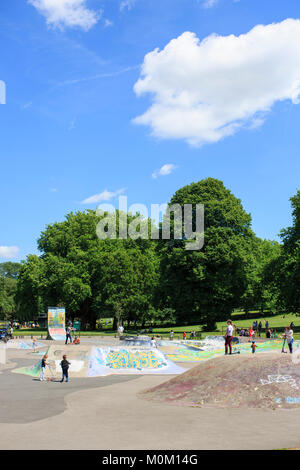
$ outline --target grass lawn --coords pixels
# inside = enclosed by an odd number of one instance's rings
[[[294,339],[300,339],[300,317],[294,314],[288,314],[270,315],[262,316],[257,312],[251,312],[251,318],[245,319],[245,316],[243,312],[235,312],[232,316],[232,320],[235,325],[240,328],[244,326],[247,330],[254,320],[261,321],[264,329],[265,325],[265,320],[269,320],[269,328],[276,329],[279,334],[283,332],[285,326],[290,324],[293,321],[295,325],[294,334]],[[202,338],[208,335],[222,335],[225,331],[227,325],[225,321],[217,323],[217,329],[214,331],[202,331],[202,325],[175,326],[157,327],[153,327],[153,334],[155,335],[159,334],[163,337],[169,337],[170,330],[173,329],[175,339],[182,339],[184,330],[187,334],[188,339],[191,331],[201,332]],[[22,329],[18,330],[14,330],[14,337],[35,335],[38,339],[42,334],[45,338],[47,335],[47,329]],[[85,331],[80,333],[81,336],[115,336],[116,332],[111,329],[111,326],[104,326],[103,329],[95,331]],[[127,330],[125,326],[125,333],[128,334],[136,335],[137,331],[134,329]],[[148,328],[144,330],[145,334],[148,334]],[[265,337],[264,330],[261,337]]]

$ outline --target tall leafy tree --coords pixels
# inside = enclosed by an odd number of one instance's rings
[[[225,319],[239,303],[246,288],[245,267],[245,259],[249,251],[254,235],[250,227],[252,218],[244,210],[241,203],[224,185],[221,181],[212,178],[208,178],[184,187],[177,191],[171,199],[170,204],[180,204],[183,208],[183,204],[205,204],[205,242],[201,251],[189,251],[185,249],[186,243],[182,240],[161,244],[162,250],[161,275],[162,281],[160,298],[176,311],[178,321],[194,321],[205,322],[209,328],[213,327],[216,321]]]

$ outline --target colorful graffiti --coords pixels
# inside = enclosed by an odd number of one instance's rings
[[[114,373],[158,373],[177,374],[183,372],[183,369],[174,364],[170,361],[158,350],[149,350],[106,348],[99,348],[93,347],[89,361],[88,376],[102,376]]]
[[[224,354],[224,338],[222,342],[219,336],[216,340],[211,340],[208,336],[205,340],[196,344],[186,344],[183,342],[168,342],[164,341],[159,344],[161,344],[160,348],[171,361],[178,362],[197,362],[225,355]],[[259,354],[261,352],[265,352],[280,351],[282,347],[282,340],[272,340],[256,344],[257,348],[255,354]],[[233,344],[233,353],[244,354],[252,354],[251,343],[247,342],[248,343],[237,343]],[[300,341],[295,341],[294,344],[295,353],[297,352],[297,348],[300,348]]]

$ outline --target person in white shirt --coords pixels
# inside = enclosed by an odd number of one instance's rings
[[[155,339],[156,338],[152,337],[150,343],[151,347],[156,348],[157,348],[157,344]]]
[[[283,335],[286,339],[288,344],[289,350],[292,355],[293,352],[293,340],[294,342],[293,334],[293,330],[289,327],[291,326],[287,326],[285,329],[284,335]]]
[[[233,331],[234,330],[231,319],[230,321],[229,319],[227,322],[227,328],[225,336],[225,354],[228,354],[228,347],[229,349],[229,354],[232,354],[232,349]]]
[[[121,337],[122,336],[124,331],[124,327],[121,325],[119,325],[118,329],[119,337]]]

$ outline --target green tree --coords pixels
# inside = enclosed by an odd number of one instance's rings
[[[221,181],[211,178],[203,180],[181,188],[171,199],[170,204],[193,204],[195,209],[195,204],[205,204],[205,242],[201,251],[189,251],[185,249],[186,242],[180,240],[161,243],[161,280],[160,299],[165,305],[174,309],[179,322],[192,321],[205,322],[209,328],[213,328],[217,320],[223,320],[230,316],[234,308],[239,305],[240,300],[246,288],[245,265],[245,259],[249,253],[254,234],[251,230],[251,217],[244,210],[240,201],[227,189]]]

